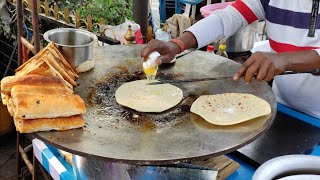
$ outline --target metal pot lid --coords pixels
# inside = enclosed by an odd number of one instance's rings
[[[145,164],[150,165],[171,164],[195,158],[221,155],[235,150],[251,142],[260,134],[270,127],[276,114],[276,99],[268,83],[258,83],[254,82],[248,85],[243,82],[235,82],[231,80],[223,80],[207,81],[203,79],[226,76],[231,76],[241,66],[233,61],[214,55],[198,51],[189,54],[181,58],[175,63],[160,67],[159,78],[163,81],[170,79],[181,80],[175,84],[184,91],[184,98],[179,105],[163,113],[141,113],[122,107],[115,102],[114,93],[121,84],[146,77],[142,72],[142,65],[140,55],[141,46],[137,45],[129,46],[114,46],[94,48],[95,69],[83,74],[78,79],[79,86],[74,89],[85,101],[87,108],[87,113],[83,115],[87,123],[85,128],[66,131],[55,131],[35,133],[36,137],[63,150],[86,157],[133,164]],[[216,126],[208,123],[199,117],[189,112],[192,102],[201,95],[208,94],[226,93],[231,92],[251,93],[269,102],[272,109],[272,114],[233,126]],[[191,78],[195,82],[189,82]]]

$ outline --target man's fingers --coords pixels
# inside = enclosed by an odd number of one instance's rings
[[[246,67],[242,66],[244,67],[241,67],[239,71],[234,75],[233,79],[237,81],[238,80],[243,76],[246,71]]]
[[[264,64],[261,66],[260,67],[256,77],[256,80],[259,82],[263,81],[266,77],[268,73],[269,68],[268,64]]]
[[[259,70],[260,66],[261,65],[257,62],[253,64],[247,69],[247,70],[245,74],[245,77],[244,78],[246,82],[251,82],[252,79]]]
[[[148,57],[154,50],[153,51],[154,47],[155,46],[150,45],[149,47],[149,45],[147,46],[141,50],[141,57],[142,57],[144,61],[148,59]]]
[[[167,54],[157,57],[157,60],[156,61],[158,65],[160,65],[164,63],[169,63],[172,59],[169,54]]]
[[[243,68],[242,66],[239,71],[234,75],[233,79],[237,81],[238,80],[245,74],[249,66],[250,67],[253,63],[255,61],[251,61],[250,58],[243,64]]]
[[[156,62],[159,66],[160,65],[163,63],[162,56],[158,56],[160,57],[157,57]]]
[[[142,56],[143,60],[147,60],[148,56],[153,52],[160,48],[159,43],[161,43],[156,40],[151,40],[141,51],[141,58]]]
[[[276,74],[276,70],[273,66],[269,68],[268,73],[264,80],[265,81],[267,82],[272,80]]]

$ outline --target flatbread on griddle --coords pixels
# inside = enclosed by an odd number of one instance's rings
[[[149,81],[147,80],[137,80],[139,81],[134,81],[121,85],[117,90],[115,94],[116,100],[119,104],[130,108],[140,112],[162,112],[171,108],[177,105],[181,101],[183,97],[183,93],[181,89],[177,87],[170,84],[166,84],[148,85]]]
[[[224,93],[226,94],[206,95],[200,97],[192,104],[191,111],[192,112],[200,116],[207,121],[213,124],[218,125],[231,125],[236,124],[269,114],[271,113],[271,108],[268,102],[262,99],[251,94],[233,93]]]

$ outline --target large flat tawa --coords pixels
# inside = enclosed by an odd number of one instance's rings
[[[87,112],[84,116],[87,123],[85,128],[66,131],[56,131],[36,133],[37,137],[54,146],[78,155],[106,160],[136,164],[151,164],[155,165],[177,163],[195,158],[221,155],[239,148],[251,142],[271,125],[276,113],[276,101],[273,93],[267,83],[252,83],[248,85],[243,82],[234,82],[231,78],[226,80],[209,80],[208,78],[227,76],[232,76],[241,65],[230,60],[214,55],[199,51],[194,52],[181,58],[174,64],[161,67],[158,76],[161,80],[178,80],[174,84],[183,90],[184,96],[182,102],[175,107],[162,113],[139,113],[119,105],[115,101],[114,93],[121,84],[134,80],[145,78],[142,72],[142,65],[139,52],[142,46],[113,46],[94,48],[95,69],[81,75],[78,81],[79,85],[75,90],[85,101],[87,108]],[[201,95],[208,94],[227,93],[225,92],[251,93],[269,102],[272,109],[272,114],[233,126],[216,126],[208,123],[200,117],[189,112],[192,102]]]

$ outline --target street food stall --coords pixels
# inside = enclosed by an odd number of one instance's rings
[[[232,179],[247,178],[241,171],[250,171],[250,179],[256,167],[264,164],[256,173],[256,177],[271,171],[282,170],[283,165],[273,169],[282,159],[267,161],[277,156],[300,153],[309,154],[313,153],[319,136],[318,130],[319,124],[305,124],[293,117],[310,122],[310,118],[277,103],[274,93],[268,83],[254,81],[249,84],[243,80],[233,81],[233,75],[242,65],[230,59],[198,50],[191,51],[177,58],[170,63],[158,66],[150,73],[141,60],[140,50],[145,46],[132,43],[135,39],[130,26],[125,38],[129,41],[126,45],[101,45],[94,34],[84,30],[65,28],[54,29],[45,33],[44,38],[49,44],[41,50],[37,33],[37,20],[34,21],[36,40],[34,47],[22,37],[21,24],[21,1],[18,1],[18,30],[19,64],[15,76],[6,77],[1,82],[1,98],[13,118],[17,132],[17,170],[20,172],[22,158],[35,179],[41,170],[46,178],[50,174],[53,179],[227,179],[232,174],[239,173]],[[289,164],[304,159],[313,164],[306,167],[312,172],[317,172],[317,168],[311,168],[320,164],[319,158],[301,155],[288,157],[286,172],[300,169]],[[26,47],[32,49],[36,55],[23,63],[24,50]],[[23,147],[21,141],[25,136],[32,141],[32,146]],[[26,151],[33,147],[33,164],[29,161]],[[301,139],[291,138],[297,132],[302,132]],[[230,50],[237,54],[237,45],[231,43],[234,39],[228,42],[235,46]],[[319,74],[319,71],[309,71],[305,73]],[[37,19],[37,10],[33,11],[33,17]],[[284,132],[284,128],[290,128],[293,132]],[[252,48],[241,48],[242,52]],[[286,72],[283,74],[292,74],[298,72]],[[288,141],[288,145],[278,146]],[[34,0],[33,8],[37,8]]]
[[[92,70],[80,74],[73,92],[81,96],[85,104],[86,112],[82,115],[85,122],[84,128],[61,131],[44,131],[49,128],[55,129],[59,128],[52,124],[45,128],[36,124],[32,126],[29,122],[41,120],[31,119],[36,114],[27,112],[21,118],[29,118],[15,123],[17,128],[21,133],[34,132],[31,137],[41,140],[47,144],[73,154],[73,165],[79,172],[80,178],[89,178],[100,174],[102,178],[108,176],[116,178],[121,177],[134,167],[138,170],[141,166],[164,167],[177,166],[197,160],[203,160],[231,152],[251,142],[270,127],[274,119],[276,111],[276,101],[271,89],[267,83],[253,83],[248,85],[242,82],[234,82],[231,77],[234,71],[239,68],[240,64],[222,57],[199,51],[195,51],[180,58],[170,64],[158,67],[160,68],[156,79],[174,85],[182,90],[183,94],[182,100],[175,106],[159,113],[144,113],[119,105],[115,98],[116,90],[123,84],[137,80],[146,79],[142,66],[140,55],[141,45],[124,45],[116,46],[93,47],[92,60],[95,64]],[[229,126],[220,126],[209,123],[199,116],[189,111],[195,100],[202,95],[221,94],[224,93],[241,93],[252,94],[268,102],[271,107],[271,114],[259,116],[253,120]],[[33,61],[37,62],[46,59],[53,65],[56,58],[50,59],[51,48],[57,52],[54,45],[50,44],[39,53],[41,58],[32,58],[17,70],[17,78],[25,72],[34,72]],[[113,168],[119,168],[123,171],[103,170],[111,163]],[[16,92],[17,84],[22,81],[8,82]],[[37,101],[38,106],[46,102],[45,98]],[[48,108],[54,113],[61,112],[56,108]],[[11,97],[18,98],[15,92],[11,91]],[[205,169],[198,169],[202,174],[206,175]],[[58,103],[63,107],[64,102],[61,98]],[[192,171],[196,171],[192,168],[180,167]],[[7,84],[2,81],[4,91]],[[76,114],[83,113],[82,107]],[[44,114],[37,112],[37,118]],[[14,110],[15,117],[20,111]],[[67,125],[61,129],[70,129]],[[153,173],[160,170],[155,167]],[[41,89],[41,85],[35,84],[34,85]],[[18,104],[13,107],[17,107],[20,99],[16,99]],[[32,76],[34,84],[36,78]],[[30,88],[28,93],[32,96]],[[47,124],[42,119],[42,124]],[[98,169],[97,173],[92,169]],[[184,175],[180,173],[176,177]],[[209,177],[215,177],[212,173]],[[167,176],[172,177],[170,172]],[[255,111],[253,108],[248,111]],[[32,69],[26,71],[28,67]],[[67,81],[72,83],[72,79]],[[134,174],[139,178],[138,174]]]
[[[199,51],[194,52],[183,57],[176,62],[167,66],[160,67],[158,79],[165,82],[168,80],[175,85],[183,90],[183,100],[176,106],[162,113],[142,113],[123,107],[116,102],[114,94],[118,87],[127,82],[136,80],[145,79],[139,53],[142,46],[138,45],[118,46],[96,47],[94,53],[95,66],[91,71],[81,74],[77,82],[79,84],[74,91],[83,98],[86,104],[87,111],[83,116],[86,122],[85,128],[66,131],[55,131],[35,133],[35,137],[55,147],[86,158],[107,163],[114,162],[136,165],[152,165],[165,166],[178,164],[184,162],[222,155],[235,150],[249,143],[270,127],[275,116],[276,108],[275,98],[269,86],[265,83],[255,83],[248,85],[242,82],[234,82],[230,77],[239,64],[215,55],[205,54]],[[190,112],[190,108],[194,100],[202,95],[217,94],[222,93],[250,93],[262,98],[269,102],[272,108],[272,114],[232,126],[218,126],[210,124],[198,116]],[[228,77],[223,80],[219,77]]]

